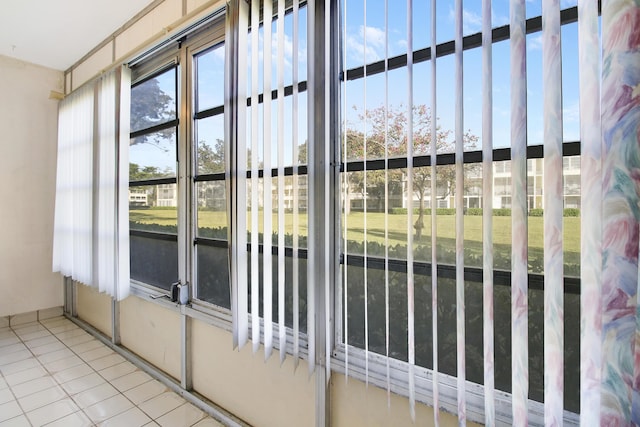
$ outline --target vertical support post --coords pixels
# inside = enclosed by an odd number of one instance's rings
[[[120,332],[120,303],[115,298],[111,298],[111,315],[112,337],[112,343],[115,345],[120,345],[121,341]]]
[[[70,278],[68,278],[69,282],[70,282],[71,294],[71,316],[74,317],[78,317],[77,304],[77,284]]]
[[[337,111],[331,109],[337,92],[337,51],[337,41],[330,36],[330,28],[337,28],[337,2],[332,0],[312,0],[307,2],[308,12],[308,63],[313,64],[308,71],[308,85],[310,93],[308,98],[309,154],[309,228],[308,295],[310,332],[309,337],[309,357],[310,369],[315,369],[316,393],[316,426],[330,426],[330,389],[329,384],[332,341],[333,292],[331,287],[333,276],[327,273],[335,270],[336,263],[334,258],[337,251],[331,250],[335,240],[331,238],[331,220],[336,214],[335,196],[330,195],[332,186],[336,182],[335,159],[335,148],[331,143],[331,129],[337,130],[337,126],[331,127],[331,120],[337,120]]]
[[[192,135],[192,108],[191,103],[187,102],[187,94],[192,93],[191,89],[192,79],[183,77],[180,75],[192,75],[191,65],[192,60],[187,48],[181,48],[179,54],[178,78],[180,95],[178,100],[179,104],[178,153],[177,165],[178,179],[177,183],[178,199],[178,276],[183,285],[188,287],[188,300],[180,300],[181,333],[180,338],[181,368],[181,387],[186,390],[191,390],[192,386],[191,365],[191,322],[185,311],[185,304],[189,302],[194,292],[192,285],[193,270],[194,270],[192,253],[193,247],[193,232],[195,220],[194,215],[195,210],[192,196],[194,183],[191,177],[192,153],[188,135]]]
[[[185,307],[183,304],[181,307],[181,387],[189,392],[193,387],[192,379],[191,347],[191,318],[185,314]]]
[[[64,276],[63,281],[64,303],[64,313],[72,317],[77,317],[76,302],[76,294],[74,282],[70,276]]]

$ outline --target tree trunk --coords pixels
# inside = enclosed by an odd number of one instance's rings
[[[420,201],[419,214],[417,219],[414,225],[416,231],[415,240],[421,240],[422,236],[422,230],[424,227],[424,192],[420,192]],[[408,209],[413,209],[412,200]]]

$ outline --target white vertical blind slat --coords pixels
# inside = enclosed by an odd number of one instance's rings
[[[285,207],[284,203],[285,195],[284,160],[284,59],[285,55],[284,46],[284,30],[285,0],[278,0],[277,17],[277,56],[278,60],[277,65],[277,87],[278,103],[277,124],[278,128],[277,132],[278,174],[277,182],[278,194],[278,313],[278,322],[280,353],[280,363],[283,363],[286,355],[286,348],[285,303]]]
[[[292,127],[293,175],[292,179],[293,185],[293,217],[292,221],[293,237],[292,293],[293,303],[293,347],[294,367],[297,368],[299,363],[299,352],[300,348],[299,337],[300,332],[299,319],[299,210],[299,183],[298,170],[299,160],[298,137],[298,110],[299,102],[298,83],[299,61],[299,6],[297,1],[293,1],[293,8],[292,63],[292,84],[293,88],[292,97]]]
[[[528,375],[528,243],[527,220],[527,188],[526,177],[527,169],[526,148],[527,144],[526,125],[527,115],[526,111],[527,101],[525,33],[525,0],[511,0],[510,6],[511,66],[511,160],[512,182],[512,285],[511,313],[512,325],[511,331],[512,339],[512,407],[513,425],[518,426],[528,426],[528,390],[529,386]]]
[[[258,351],[260,343],[259,297],[259,176],[259,146],[258,142],[259,124],[258,116],[259,106],[259,22],[260,0],[252,0],[251,7],[251,71],[252,75],[251,82],[251,198],[251,298],[252,341],[254,353]]]
[[[586,425],[591,422],[600,422],[600,391],[602,356],[601,344],[602,338],[602,325],[601,321],[602,303],[601,289],[602,267],[602,149],[600,113],[600,82],[598,10],[597,0],[578,0],[578,23],[580,90],[581,188],[581,321],[580,414],[581,424]]]
[[[369,327],[368,318],[368,262],[367,258],[368,254],[367,212],[368,208],[367,199],[367,170],[366,166],[367,154],[367,130],[368,125],[367,100],[367,78],[366,73],[367,65],[367,0],[364,0],[364,10],[363,53],[364,72],[363,81],[363,109],[364,113],[363,128],[363,158],[365,161],[363,175],[363,186],[364,190],[363,205],[364,214],[363,219],[363,244],[364,266],[363,276],[364,294],[364,345],[365,367],[365,381],[368,386],[369,374],[369,336],[368,331]]]
[[[385,341],[386,363],[387,401],[388,406],[390,409],[391,401],[390,366],[389,352],[390,350],[389,339],[389,329],[390,325],[389,310],[389,184],[388,164],[389,158],[388,142],[389,126],[388,114],[385,114],[384,127],[384,141],[385,177],[384,190],[385,194],[384,201],[384,235],[385,257],[385,268],[384,272],[385,278]],[[384,6],[385,14],[385,49],[384,60],[385,58],[384,85],[384,105],[385,111],[389,111],[389,75],[388,71],[389,49],[389,22],[388,18],[389,6],[389,1],[385,0]]]
[[[247,85],[248,75],[246,65],[249,60],[248,53],[248,40],[249,20],[241,10],[238,37],[238,100],[237,104],[238,118],[235,131],[238,135],[237,142],[237,162],[236,167],[238,172],[236,178],[238,180],[236,210],[237,208],[237,243],[236,248],[237,260],[236,269],[238,280],[236,284],[238,295],[238,331],[239,335],[238,344],[241,349],[248,341],[249,320],[248,275],[248,269],[249,255],[246,250],[248,241],[247,234],[247,210],[246,206],[248,185],[247,172],[249,159],[248,155],[247,136],[248,131],[247,126],[248,111],[245,100],[247,96]]]
[[[455,165],[456,183],[455,187],[456,227],[456,313],[457,347],[457,383],[458,417],[459,425],[466,425],[466,393],[465,380],[466,376],[465,369],[466,364],[465,351],[465,297],[464,266],[464,170],[463,157],[464,153],[463,92],[463,56],[462,35],[463,31],[462,20],[462,0],[456,0],[455,7],[455,73],[456,77],[455,100],[455,138],[456,142],[455,155]]]
[[[407,54],[407,97],[408,101],[407,118],[407,188],[406,196],[407,200],[407,304],[408,358],[409,367],[408,372],[410,413],[413,420],[415,420],[415,344],[414,317],[414,282],[413,263],[414,259],[413,248],[413,154],[414,150],[413,131],[413,54]],[[412,0],[407,0],[407,52],[413,52],[413,4]]]
[[[432,54],[431,59],[431,121],[430,138],[431,144],[430,149],[431,171],[431,253],[432,273],[431,277],[432,317],[432,349],[433,371],[433,393],[434,425],[439,426],[439,397],[438,352],[438,291],[437,268],[437,196],[437,161],[437,61],[436,56]],[[436,14],[437,6],[437,1],[431,1],[431,52],[436,52],[436,32],[437,18]]]
[[[273,5],[272,1],[263,1],[263,8],[263,120],[263,155],[264,159],[263,168],[263,249],[263,305],[265,360],[269,358],[272,352],[273,340],[272,297],[273,293],[272,262],[272,235],[273,230],[272,217],[273,209],[272,178],[271,174],[272,166],[272,115],[271,111],[272,103],[272,27]]]
[[[544,384],[545,420],[546,425],[560,425],[563,419],[564,347],[563,332],[564,328],[563,317],[564,286],[563,267],[563,173],[562,142],[563,138],[562,117],[562,89],[560,7],[559,0],[543,0],[542,10],[543,97],[544,169],[544,268],[545,275],[544,296],[544,355],[545,379]]]
[[[345,170],[342,175],[344,179],[342,183],[344,196],[343,201],[343,231],[342,229],[344,261],[342,268],[343,270],[343,321],[344,325],[343,329],[343,337],[345,348],[345,382],[347,382],[349,377],[349,320],[348,315],[349,311],[348,284],[348,241],[347,237],[348,231],[348,215],[350,211],[349,171],[347,173],[345,165]],[[350,0],[343,0],[343,17],[342,38],[343,44],[342,49],[343,59],[343,65],[346,69],[347,59],[347,6]],[[343,118],[342,125],[343,146],[342,151],[342,160],[346,166],[349,157],[348,147],[347,122],[346,118]],[[342,109],[343,115],[346,114],[348,94],[346,79],[344,79],[342,96],[343,102]]]
[[[483,224],[483,329],[485,425],[490,426],[495,426],[494,360],[494,307],[493,284],[493,209],[492,205],[493,195],[493,143],[492,112],[493,104],[492,91],[493,87],[492,76],[492,15],[491,0],[483,0],[482,7],[482,52],[483,56],[482,75],[483,104],[482,113],[483,188],[482,192]]]
[[[332,212],[333,205],[330,203],[332,190],[331,185],[332,170],[330,164],[334,161],[331,155],[332,136],[331,127],[331,111],[333,107],[331,103],[331,86],[332,82],[331,73],[331,20],[330,7],[327,7],[324,19],[324,45],[325,65],[324,74],[325,78],[324,85],[324,95],[325,99],[324,108],[325,125],[324,162],[325,166],[324,173],[324,218],[324,265],[328,271],[331,265],[331,243],[333,217]],[[325,387],[328,387],[331,376],[331,362],[333,335],[332,324],[332,308],[331,299],[333,294],[331,290],[334,281],[327,276],[324,280],[324,297],[325,333]]]

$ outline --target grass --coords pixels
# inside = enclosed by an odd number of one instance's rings
[[[493,237],[495,264],[497,268],[510,268],[511,242],[511,217],[493,216]],[[569,269],[566,274],[575,275],[579,274],[580,232],[580,217],[564,217],[564,250],[565,264]],[[482,216],[464,216],[465,264],[482,266]],[[456,233],[455,228],[455,215],[439,215],[437,219],[437,236],[439,262],[452,262],[452,256],[455,246]],[[528,217],[528,238],[530,270],[537,272],[542,271],[543,256],[544,217]],[[176,209],[152,209],[130,210],[130,221],[151,225],[174,226],[178,223]],[[370,254],[385,243],[385,217],[383,213],[371,212],[366,214],[366,238]],[[390,247],[402,248],[406,253],[407,231],[407,214],[391,214],[387,216],[388,226],[388,242]],[[365,215],[361,212],[354,212],[346,216],[347,239],[356,245],[350,248],[350,252],[363,252],[363,243],[365,239]],[[414,239],[416,260],[431,260],[431,216],[425,216],[422,239]],[[226,213],[222,211],[203,211],[198,211],[198,225],[200,229],[213,228],[221,228],[226,226]],[[303,236],[307,235],[307,214],[299,214],[299,233]],[[285,230],[287,234],[292,234],[293,214],[285,214]],[[259,232],[263,231],[263,212],[259,212]],[[271,222],[277,232],[278,217],[274,214]],[[417,215],[413,215],[412,222],[416,223]],[[249,231],[251,226],[249,217]]]

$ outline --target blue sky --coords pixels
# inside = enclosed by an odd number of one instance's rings
[[[347,0],[345,53],[347,69],[380,60],[385,57],[385,10],[384,1],[366,1],[366,22],[364,0]],[[577,23],[562,26],[563,112],[564,141],[579,141],[578,100],[578,64]],[[493,44],[493,146],[497,148],[510,146],[510,41]],[[542,40],[539,32],[527,36],[528,139],[529,145],[542,144]],[[482,138],[481,48],[464,51],[463,62],[464,129]],[[224,45],[220,44],[199,55],[197,81],[199,111],[222,104],[224,85]],[[349,82],[343,90],[347,106],[345,117],[350,125],[365,130],[364,124],[357,120],[364,110],[378,107],[384,104],[385,74],[377,75]],[[437,115],[439,125],[444,129],[454,130],[455,72],[454,55],[437,59]],[[293,26],[291,13],[286,16],[284,45],[285,85],[292,83],[292,62],[297,56],[300,82],[306,79],[306,12],[303,7],[300,16],[300,37],[297,55],[293,54]],[[388,53],[390,57],[407,53],[407,33],[406,2],[389,1],[388,24]],[[417,1],[413,1],[413,50],[431,46],[430,1]],[[131,161],[143,165],[174,168],[173,155],[169,155],[164,148],[144,145],[131,146]],[[413,103],[431,106],[431,62],[414,64]],[[437,44],[454,38],[454,0],[436,0],[437,20]],[[407,69],[403,68],[388,73],[390,108],[407,108]],[[463,35],[479,32],[481,28],[481,0],[472,0],[463,2]],[[197,141],[212,145],[218,138],[223,139],[223,120],[211,118],[200,122],[197,127]],[[285,163],[290,164],[292,159],[291,96],[285,99]],[[492,26],[506,25],[509,21],[509,0],[493,0]],[[306,141],[306,95],[302,94],[300,100],[298,144]],[[277,87],[276,70],[278,53],[276,36],[272,41],[272,89]],[[526,0],[526,17],[538,16],[541,12],[541,0]],[[272,102],[272,140],[277,141],[277,102]],[[168,88],[172,83],[172,76],[159,76],[161,88]],[[260,29],[259,58],[264,58],[264,38]],[[575,6],[577,0],[561,0],[561,8]],[[261,160],[263,157],[263,139],[260,131],[259,139]],[[271,152],[274,163],[278,156],[275,143]],[[251,94],[250,69],[248,69],[249,80],[246,91]],[[262,72],[261,68],[259,91],[263,91]],[[262,106],[258,112],[262,130]],[[481,138],[476,149],[482,148]],[[248,134],[251,129],[249,116]],[[272,28],[275,35],[275,20]]]
[[[365,0],[347,2],[346,65],[350,68],[384,59],[386,46],[390,57],[407,53],[407,15],[406,2],[389,2],[388,23],[388,46],[385,39],[385,6],[383,1],[366,1],[366,21],[365,23]],[[563,108],[564,141],[579,141],[578,103],[578,64],[577,23],[562,26]],[[510,41],[493,44],[493,147],[506,147],[510,145]],[[528,140],[530,145],[541,144],[543,140],[542,105],[542,38],[539,32],[527,36]],[[482,97],[481,93],[482,57],[481,48],[464,51],[463,64],[464,129],[480,137],[482,133]],[[364,111],[384,104],[384,78],[383,74],[347,83],[346,91],[347,117],[351,125],[365,129],[363,123],[358,123],[357,115]],[[437,121],[443,129],[455,129],[455,58],[451,55],[436,60],[437,71]],[[429,1],[415,1],[413,5],[413,50],[431,46],[431,6]],[[436,44],[453,40],[455,28],[453,0],[437,0]],[[414,64],[413,103],[431,106],[431,62]],[[408,76],[405,68],[389,73],[389,104],[391,108],[407,108]],[[480,32],[482,23],[480,0],[463,2],[463,35]],[[494,0],[492,8],[492,26],[500,26],[509,24],[509,0]],[[526,14],[528,18],[541,15],[541,0],[526,0]],[[577,0],[562,0],[561,8],[575,6]],[[477,149],[483,147],[480,139]]]

